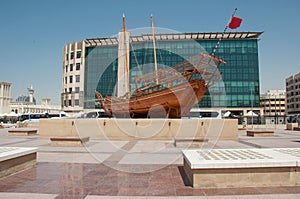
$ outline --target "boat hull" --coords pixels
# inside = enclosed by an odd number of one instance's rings
[[[200,101],[208,89],[203,80],[196,80],[188,82],[170,88],[166,88],[161,90],[146,94],[142,94],[139,96],[135,96],[127,99],[113,98],[103,100],[103,98],[97,96],[100,101],[102,106],[105,111],[110,117],[127,118],[129,117],[134,118],[179,118],[183,116],[187,116],[190,110],[194,105]]]

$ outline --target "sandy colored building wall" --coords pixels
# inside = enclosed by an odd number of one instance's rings
[[[238,136],[238,129],[237,120],[229,119],[216,119],[212,120],[208,119],[114,119],[103,118],[99,119],[40,119],[39,133],[42,138],[75,136],[84,137],[88,136],[92,139],[118,139],[122,140],[135,139],[164,139],[187,138],[219,139],[224,139],[237,140]]]
[[[6,114],[10,113],[11,110],[10,105],[11,98],[10,95],[10,91],[11,83],[5,82],[0,82],[0,114],[8,113]]]

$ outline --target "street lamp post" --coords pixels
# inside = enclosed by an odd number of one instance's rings
[[[252,119],[251,117],[252,123],[251,121],[252,125],[252,130],[253,128],[253,113],[254,115],[253,110],[253,99],[252,86],[250,89],[251,96],[250,94],[251,100],[251,109]],[[253,84],[252,83],[252,85],[253,85]]]
[[[275,128],[276,130],[276,125],[278,121],[277,122],[278,117],[277,116],[277,112],[275,110]]]

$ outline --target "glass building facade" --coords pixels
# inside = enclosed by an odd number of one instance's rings
[[[85,101],[84,105],[84,109],[91,109],[95,108],[95,104],[93,100],[95,99],[95,90],[101,91],[102,96],[113,95],[114,86],[117,80],[117,72],[118,64],[117,60],[118,54],[118,46],[103,46],[99,47],[90,47],[86,48],[85,53],[85,67],[84,82],[85,80],[84,87],[84,97]]]
[[[225,60],[227,64],[222,64],[219,71],[223,73],[223,82],[215,87],[209,90],[197,106],[201,107],[230,107],[234,108],[239,107],[260,107],[259,96],[260,96],[259,79],[258,44],[258,38],[263,33],[259,32],[249,33],[226,33],[222,41],[215,54],[216,56]],[[87,45],[85,52],[85,77],[84,96],[85,100],[84,109],[92,109],[96,107],[92,101],[95,97],[95,90],[97,90],[104,96],[113,96],[116,90],[115,86],[117,80],[118,58],[118,45]],[[156,54],[158,67],[161,68],[172,66],[201,52],[205,51],[211,55],[217,43],[221,33],[192,33],[190,34],[178,34],[178,38],[171,34],[161,35],[156,36]],[[135,90],[132,78],[153,71],[153,45],[152,40],[145,40],[140,39],[137,43],[132,40],[130,47],[130,65],[131,91]],[[197,39],[192,35],[197,35]]]

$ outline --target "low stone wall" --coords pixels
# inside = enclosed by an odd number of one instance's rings
[[[268,130],[248,130],[247,132],[246,130],[246,135],[248,136],[255,137],[259,136],[263,137],[268,136],[274,136],[274,131]]]
[[[286,125],[286,129],[288,130],[292,130],[295,128],[293,127],[298,127],[298,123],[287,123]]]
[[[51,146],[82,146],[87,142],[89,141],[89,137],[52,137],[50,138],[51,142]]]
[[[237,140],[238,136],[238,127],[237,120],[230,119],[160,119],[131,119],[102,118],[98,119],[40,119],[39,134],[41,138],[48,138],[57,136],[62,137],[87,137],[99,139],[118,139],[122,140],[135,139],[178,139],[182,138],[213,139],[222,139]]]
[[[0,178],[10,175],[15,173],[32,167],[35,166],[36,162],[37,154],[37,148],[14,147],[0,147]]]
[[[296,156],[300,153],[300,148],[270,148],[268,149],[209,149],[183,150],[184,166],[185,171],[193,187],[198,188],[224,188],[257,187],[284,186],[299,186],[300,182],[300,176],[299,157]]]
[[[34,135],[38,134],[37,133],[37,129],[23,128],[12,128],[8,130],[9,135],[25,136]]]

